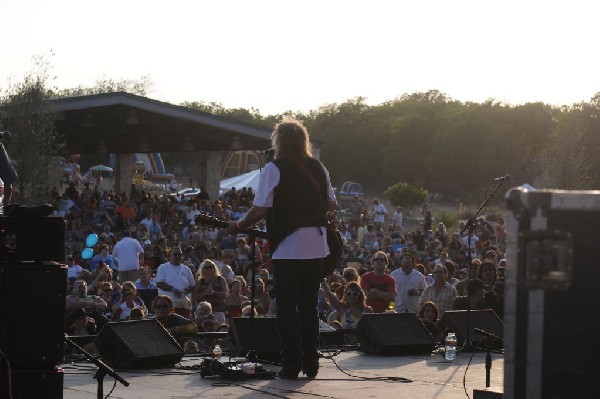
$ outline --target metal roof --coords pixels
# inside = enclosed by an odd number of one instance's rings
[[[53,107],[59,116],[56,122],[57,130],[66,136],[68,153],[132,153],[194,151],[217,151],[242,149],[261,150],[269,147],[271,131],[263,127],[135,95],[122,92],[69,97],[52,100]]]

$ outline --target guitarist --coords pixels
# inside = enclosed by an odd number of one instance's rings
[[[282,368],[277,376],[287,379],[296,379],[301,371],[309,378],[315,378],[318,372],[318,358],[319,324],[317,303],[323,260],[329,253],[326,237],[326,212],[336,210],[336,201],[327,170],[319,161],[312,157],[311,143],[307,129],[298,121],[293,119],[285,119],[276,125],[271,137],[274,153],[274,160],[268,163],[262,171],[253,206],[243,218],[236,223],[231,223],[227,229],[228,234],[236,234],[248,229],[266,216],[268,238],[273,266],[274,287],[276,291],[276,305],[277,329],[280,342]]]

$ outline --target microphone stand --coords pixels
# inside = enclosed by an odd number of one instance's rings
[[[468,253],[467,260],[468,258],[467,277],[467,310],[466,333],[465,340],[462,347],[459,351],[467,349],[475,350],[471,340],[471,331],[470,322],[471,310],[469,286],[470,278],[470,270],[472,266],[472,258],[471,239],[475,229],[475,221],[483,211],[491,199],[505,180],[506,179],[500,179],[496,180],[497,184],[493,190],[473,215],[469,218],[464,227],[460,232],[462,236],[467,229],[469,229],[467,239],[468,247],[467,249]]]
[[[72,340],[65,335],[65,341],[70,345],[76,348],[84,354],[88,360],[95,364],[98,368],[94,377],[97,381],[98,385],[97,390],[97,399],[103,399],[103,382],[104,378],[107,374],[115,379],[125,386],[129,386],[128,382],[117,374],[113,369],[101,360],[93,356]]]
[[[485,336],[486,356],[485,364],[486,374],[486,388],[490,388],[490,376],[492,365],[492,360],[490,351],[490,347],[487,336],[486,338]]]
[[[258,362],[258,357],[254,348],[255,347],[254,334],[254,325],[255,299],[256,281],[255,283],[256,275],[256,266],[255,262],[256,254],[256,240],[255,235],[249,228],[247,232],[248,236],[251,241],[250,252],[248,258],[250,262],[251,272],[251,280],[250,317],[250,347],[246,357],[249,362]]]

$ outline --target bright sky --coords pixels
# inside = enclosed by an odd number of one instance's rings
[[[184,101],[220,102],[227,108],[258,108],[263,115],[294,111],[306,111],[361,96],[370,104],[378,104],[403,94],[438,89],[456,100],[481,102],[491,98],[511,104],[540,101],[552,104],[569,104],[589,100],[600,88],[600,57],[598,53],[598,2],[591,0],[388,0],[238,0],[106,0],[99,2],[75,0],[2,0],[0,26],[3,36],[0,46],[0,88],[6,90],[9,78],[20,80],[32,66],[32,56],[49,56],[56,87],[94,86],[98,78],[137,79],[149,74],[154,83],[148,97],[177,104]]]

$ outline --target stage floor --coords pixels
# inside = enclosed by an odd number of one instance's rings
[[[218,397],[239,398],[263,398],[271,396],[282,398],[390,398],[394,397],[447,399],[473,397],[475,390],[485,390],[486,375],[485,362],[486,352],[471,353],[459,352],[455,361],[445,361],[442,354],[426,356],[383,356],[366,354],[356,351],[342,351],[333,358],[341,370],[330,359],[320,358],[320,370],[316,380],[301,378],[297,380],[269,379],[225,380],[217,376],[201,377],[200,366],[203,361],[202,357],[186,355],[182,360],[181,367],[146,370],[124,370],[117,373],[131,384],[127,387],[118,383],[109,398],[133,399]],[[96,397],[98,385],[94,377],[96,366],[86,361],[61,364],[65,373],[64,388],[64,399],[87,399]],[[504,355],[492,353],[492,361],[490,391],[502,393],[504,370]],[[107,375],[103,385],[104,397],[111,391],[115,380]],[[280,368],[266,363],[262,366],[267,370],[275,372]]]

